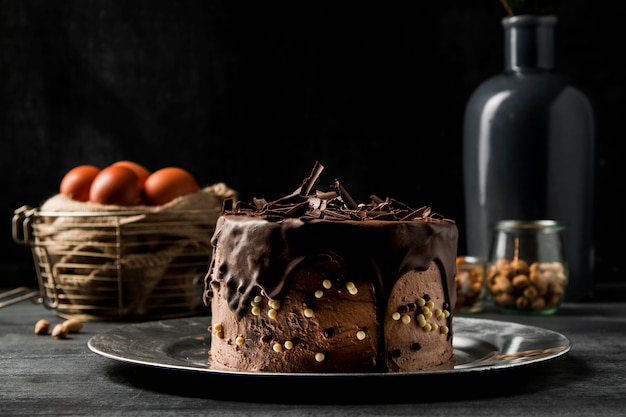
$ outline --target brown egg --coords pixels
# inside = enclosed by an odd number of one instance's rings
[[[78,201],[88,201],[91,184],[100,171],[100,168],[92,165],[80,165],[70,170],[65,174],[60,183],[60,193],[68,197]]]
[[[134,171],[126,166],[110,165],[102,170],[94,179],[91,185],[89,196],[89,201],[95,203],[109,205],[121,205],[123,206],[141,204],[141,191],[138,178]]]
[[[143,193],[144,201],[150,205],[163,205],[178,197],[200,191],[200,187],[194,177],[187,171],[178,167],[166,167],[153,172],[144,183]]]
[[[140,188],[143,187],[144,182],[150,174],[150,171],[142,165],[132,161],[126,160],[122,160],[114,163],[111,165],[118,165],[127,167],[134,171],[137,176],[139,180],[139,184]]]

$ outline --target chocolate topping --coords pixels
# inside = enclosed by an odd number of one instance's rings
[[[450,306],[456,305],[455,279],[458,232],[454,221],[432,213],[429,206],[415,210],[393,199],[371,196],[371,203],[357,205],[337,179],[327,192],[313,191],[324,167],[317,161],[311,173],[294,192],[273,202],[255,198],[252,203],[238,202],[234,207],[231,201],[225,204],[212,238],[213,258],[205,280],[204,302],[208,305],[211,297],[211,281],[223,280],[226,284],[226,296],[231,310],[241,318],[246,312],[253,297],[261,292],[273,299],[278,299],[293,270],[305,259],[325,253],[340,258],[362,277],[371,280],[380,302],[384,305],[390,290],[397,279],[410,270],[425,271],[433,261],[439,266]]]
[[[432,213],[430,207],[424,206],[415,210],[405,204],[390,198],[384,200],[374,195],[370,196],[371,203],[357,204],[348,193],[341,183],[337,179],[331,187],[331,191],[313,191],[316,184],[324,168],[320,163],[316,162],[310,175],[303,180],[302,185],[290,194],[272,202],[268,202],[264,199],[255,198],[252,203],[240,202],[234,207],[231,201],[225,202],[223,214],[255,216],[267,217],[267,221],[278,221],[290,218],[298,218],[303,221],[313,219],[336,220],[372,220],[405,221],[419,219],[437,222],[454,223],[454,221]]]

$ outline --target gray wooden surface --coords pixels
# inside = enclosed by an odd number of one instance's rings
[[[547,317],[505,316],[493,311],[478,313],[475,317],[518,322],[550,329],[565,334],[574,345],[566,355],[540,364],[494,372],[485,372],[469,375],[447,375],[443,377],[394,379],[394,386],[371,386],[366,377],[356,378],[350,385],[343,382],[319,384],[315,381],[294,383],[274,378],[256,380],[253,384],[241,378],[215,377],[208,374],[155,368],[124,363],[93,353],[87,346],[88,340],[96,334],[125,324],[117,322],[86,322],[82,331],[64,340],[55,340],[48,336],[36,336],[33,329],[37,320],[44,318],[55,324],[64,320],[42,306],[26,301],[0,309],[0,415],[36,415],[91,416],[142,415],[162,417],[172,415],[295,416],[319,415],[328,416],[455,416],[603,416],[626,415],[626,302],[566,303],[556,315]]]

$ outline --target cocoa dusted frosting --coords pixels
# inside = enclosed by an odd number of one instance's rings
[[[245,315],[254,297],[260,291],[272,299],[278,299],[287,285],[292,271],[308,257],[323,253],[337,254],[363,277],[371,281],[378,301],[384,313],[389,292],[399,277],[411,270],[426,271],[434,262],[441,272],[448,309],[452,310],[456,301],[455,281],[458,231],[454,221],[433,213],[427,206],[415,210],[391,198],[382,199],[371,195],[371,203],[357,204],[336,179],[328,192],[316,191],[315,186],[324,168],[318,161],[310,174],[294,192],[271,203],[263,199],[256,199],[251,203],[239,202],[234,206],[232,200],[225,202],[222,215],[218,220],[212,242],[214,247],[212,262],[205,280],[204,301],[208,306],[213,295],[211,282],[223,281],[225,285],[225,297],[231,310],[240,319]]]

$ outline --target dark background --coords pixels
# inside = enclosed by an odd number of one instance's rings
[[[37,206],[56,192],[64,172],[79,164],[93,164],[103,167],[117,160],[131,159],[153,170],[174,164],[189,169],[203,186],[222,181],[238,191],[241,199],[280,197],[296,188],[318,159],[327,167],[322,189],[336,177],[358,201],[367,201],[370,194],[395,198],[415,207],[430,205],[434,211],[456,220],[461,234],[459,254],[465,253],[462,165],[462,121],[465,104],[478,83],[503,70],[503,34],[501,20],[506,14],[498,0],[471,0],[395,2],[249,2],[189,0],[71,0],[0,0],[0,156],[3,188],[0,209],[0,276],[2,287],[37,284],[30,250],[12,241],[11,222],[14,210],[23,205]],[[595,283],[610,287],[623,281],[621,238],[625,233],[618,201],[623,200],[626,165],[617,149],[623,139],[625,80],[622,63],[626,57],[626,32],[622,28],[623,14],[613,6],[622,2],[600,3],[589,0],[569,0],[559,2],[556,47],[557,69],[588,95],[596,114],[596,173],[595,222],[596,254]]]

